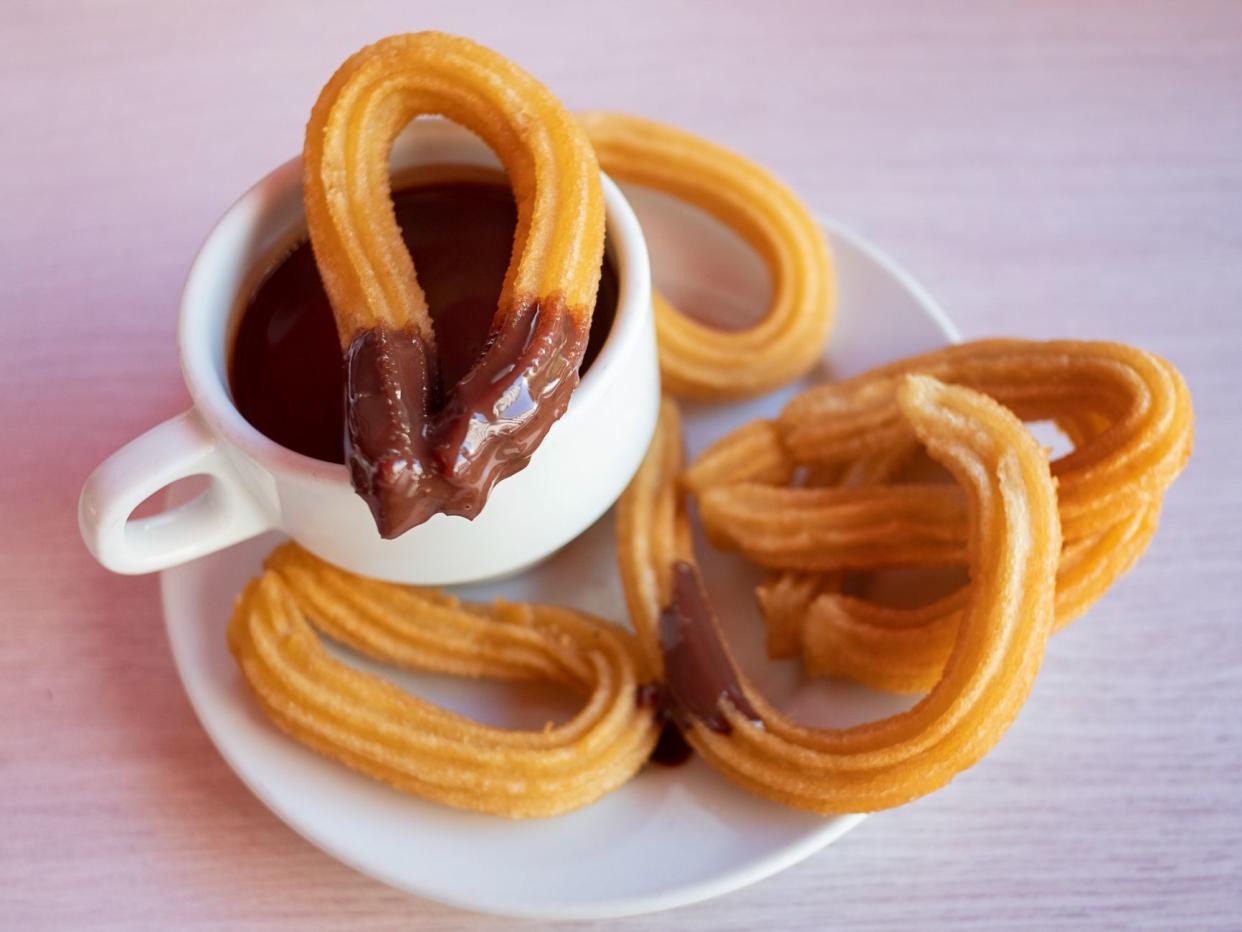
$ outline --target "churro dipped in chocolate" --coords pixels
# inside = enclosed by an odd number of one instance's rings
[[[523,468],[570,400],[587,342],[603,252],[604,210],[598,163],[582,129],[543,85],[501,56],[463,38],[428,32],[389,37],[363,49],[345,62],[322,91],[307,128],[304,155],[304,197],[311,243],[337,324],[346,367],[346,458],[355,488],[369,504],[381,534],[392,539],[440,512],[470,518],[480,513],[494,484]],[[441,384],[435,338],[425,296],[392,211],[388,159],[394,138],[413,118],[441,115],[475,132],[496,152],[508,176],[519,211],[513,254],[486,346],[472,369],[454,385]]]
[[[666,401],[649,454],[618,506],[617,553],[631,617],[647,663],[660,664],[673,714],[690,744],[718,772],[750,791],[791,806],[825,814],[870,811],[898,805],[939,788],[982,757],[997,742],[1019,711],[1038,671],[1052,623],[1056,565],[1061,542],[1055,488],[1045,453],[1013,413],[979,392],[920,375],[906,375],[886,401],[894,421],[907,425],[932,456],[955,475],[968,502],[967,520],[972,586],[954,644],[956,662],[947,666],[925,699],[909,712],[849,729],[811,728],[796,722],[772,707],[738,668],[697,580],[682,492],[677,482],[683,460],[677,407]]]

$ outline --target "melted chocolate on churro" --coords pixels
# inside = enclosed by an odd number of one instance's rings
[[[663,687],[658,681],[639,686],[636,692],[636,702],[641,707],[649,707],[653,709],[658,723],[662,726],[659,738],[649,757],[652,762],[666,766],[676,766],[686,762],[693,753],[693,748],[689,745],[676,724],[671,718]]]
[[[394,538],[439,512],[473,518],[482,508],[495,483],[524,468],[551,424],[562,415],[578,382],[577,360],[582,356],[588,336],[555,296],[542,303],[526,303],[513,310],[491,337],[474,366],[451,389],[440,383],[441,400],[433,391],[431,354],[418,339],[409,334],[374,329],[357,335],[346,354],[346,455],[354,487],[369,504],[382,537]]]
[[[530,455],[528,402],[536,398],[547,410],[538,417],[554,419],[563,409],[576,377],[553,347],[581,339],[562,307],[518,307],[509,317],[511,324],[493,339],[491,325],[513,246],[516,209],[508,186],[488,181],[439,181],[405,189],[394,194],[396,216],[429,304],[437,345],[430,355],[408,333],[375,331],[354,343],[345,367],[333,316],[308,244],[303,242],[259,284],[238,326],[230,363],[230,382],[235,403],[247,420],[276,442],[305,455],[332,462],[344,462],[346,369],[353,391],[374,398],[354,413],[355,427],[372,439],[362,458],[350,458],[354,478],[375,490],[372,501],[388,527],[412,526],[439,510],[470,515],[477,512],[493,483],[519,469]],[[581,371],[586,372],[612,327],[619,283],[606,259]],[[382,398],[399,387],[406,397],[426,397],[427,407],[416,405],[403,415],[389,410]],[[482,434],[519,427],[517,441],[480,450],[476,442]],[[401,450],[414,454],[425,469],[420,479],[415,466],[397,468]],[[413,498],[402,484],[417,479],[422,485]]]
[[[726,701],[745,717],[757,722],[761,720],[742,690],[735,669],[721,639],[717,622],[697,567],[687,561],[677,561],[672,566],[673,582],[670,603],[662,611],[659,621],[659,635],[664,663],[665,697],[674,715],[685,724],[695,718],[711,730],[725,734],[733,730],[721,706]]]

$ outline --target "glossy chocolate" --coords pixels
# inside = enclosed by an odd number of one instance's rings
[[[237,327],[230,363],[230,383],[235,404],[246,419],[273,440],[295,451],[329,462],[344,462],[345,411],[343,401],[347,389],[370,399],[354,414],[357,424],[376,440],[371,455],[350,464],[354,480],[371,489],[382,512],[395,515],[406,492],[401,483],[419,479],[427,494],[403,519],[411,522],[434,513],[441,499],[458,513],[475,512],[481,503],[462,493],[459,480],[471,476],[487,486],[519,469],[530,437],[519,430],[515,449],[502,444],[489,447],[493,460],[514,453],[512,466],[490,461],[470,442],[485,431],[494,437],[521,422],[522,393],[548,392],[550,409],[567,402],[569,381],[549,345],[565,338],[563,308],[516,307],[501,338],[492,338],[492,323],[511,252],[517,212],[508,186],[490,181],[445,181],[441,178],[398,191],[394,196],[395,213],[429,303],[436,341],[434,360],[401,332],[375,333],[353,346],[345,367],[334,319],[308,244],[301,243],[258,285]],[[618,299],[618,280],[606,259],[581,370],[590,367],[610,331]],[[454,467],[442,484],[406,467],[384,450],[417,452],[419,461]],[[401,415],[389,409],[380,397],[399,386],[410,396],[424,397],[427,405]],[[527,363],[506,371],[504,356]]]
[[[506,315],[470,371],[448,390],[443,404],[438,406],[430,390],[432,357],[414,335],[378,330],[358,334],[347,352],[346,423],[346,455],[355,489],[368,502],[382,537],[395,538],[438,512],[472,518],[481,511],[494,484],[524,468],[552,424],[563,414],[578,380],[578,364],[585,352],[588,333],[555,295],[540,303],[525,301]]]
[[[652,762],[665,766],[676,766],[686,762],[693,755],[693,750],[670,715],[664,687],[659,683],[654,682],[641,685],[636,692],[636,701],[639,706],[653,708],[657,722],[662,726],[658,740],[649,757]]]
[[[345,450],[353,486],[367,502],[381,532],[398,518],[411,526],[425,520],[437,511],[439,502],[451,492],[430,467],[429,417],[427,412],[435,382],[435,364],[422,341],[402,331],[372,330],[359,335],[346,352]],[[441,487],[437,498],[426,494],[429,485]],[[358,438],[362,438],[365,450],[360,452]]]
[[[756,722],[761,720],[743,692],[735,669],[721,638],[717,621],[696,566],[686,561],[676,561],[672,568],[672,590],[669,605],[662,611],[659,621],[659,635],[664,663],[664,682],[667,701],[676,719],[685,726],[695,719],[716,732],[727,734],[732,730],[722,706],[726,702],[744,716]]]
[[[687,762],[693,754],[693,748],[687,741],[674,721],[670,720],[665,723],[662,729],[656,745],[649,758],[652,762],[669,767],[678,766]]]

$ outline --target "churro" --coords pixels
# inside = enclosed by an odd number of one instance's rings
[[[893,413],[891,401],[906,374],[921,371],[990,393],[1028,420],[1054,420],[1074,445],[1072,451],[1052,462],[1064,539],[1058,570],[1055,629],[1077,618],[1138,560],[1154,535],[1165,490],[1183,467],[1193,442],[1193,413],[1186,385],[1173,366],[1146,352],[1113,343],[995,341],[965,344],[895,363],[835,385],[817,386],[792,400],[777,421],[748,425],[719,440],[683,475],[686,486],[698,496],[708,538],[775,571],[758,593],[773,657],[802,656],[809,673],[847,676],[873,687],[904,692],[930,689],[946,664],[965,603],[964,591],[916,609],[891,608],[840,592],[841,571],[961,563],[967,541],[966,503],[957,489],[924,482],[897,480],[911,448],[911,430]],[[781,464],[760,469],[744,464]]]
[[[250,582],[239,598],[229,629],[229,645],[249,686],[272,721],[301,743],[397,789],[458,808],[515,818],[555,815],[589,804],[628,780],[648,759],[661,729],[655,711],[642,697],[651,676],[632,633],[567,608],[524,604],[468,605],[440,593],[371,580],[331,566],[290,543],[271,553],[262,576]],[[381,677],[351,667],[327,654],[316,631],[375,659],[407,669],[505,681],[548,683],[582,696],[582,709],[568,722],[531,732],[486,726],[407,693]]]
[[[501,56],[464,38],[426,32],[389,37],[361,50],[345,62],[321,92],[307,127],[304,154],[304,199],[312,248],[332,306],[346,363],[347,459],[355,489],[368,501],[382,536],[395,537],[438,512],[473,517],[482,508],[494,484],[524,467],[553,422],[563,414],[577,381],[598,285],[604,240],[604,205],[597,160],[581,128],[542,84]],[[519,212],[513,253],[486,350],[457,385],[438,385],[434,333],[425,298],[392,212],[388,159],[395,136],[417,116],[439,114],[475,132],[496,152],[509,178]]]
[[[931,455],[954,474],[968,500],[968,550],[972,584],[950,660],[930,694],[909,712],[855,728],[819,729],[802,726],[772,708],[736,668],[704,593],[689,549],[688,522],[676,483],[682,457],[676,408],[666,403],[652,448],[618,508],[618,553],[630,612],[648,657],[660,656],[668,701],[687,739],[712,767],[747,789],[786,804],[826,814],[875,810],[900,804],[937,789],[992,748],[1022,706],[1037,671],[1052,623],[1055,576],[1060,539],[1055,492],[1045,453],[1014,414],[980,393],[913,374],[904,378],[887,401]]]
[[[771,277],[772,296],[764,316],[752,326],[730,332],[692,319],[657,292],[652,295],[664,391],[687,397],[717,399],[746,397],[774,389],[805,373],[820,358],[834,317],[835,290],[831,261],[821,228],[794,194],[766,169],[734,152],[685,131],[647,119],[614,113],[592,112],[579,116],[604,171],[614,178],[663,192],[700,208],[736,232],[763,260]]]

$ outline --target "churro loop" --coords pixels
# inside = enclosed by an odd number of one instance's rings
[[[1157,356],[1129,346],[1109,342],[990,340],[957,345],[882,367],[843,382],[813,387],[792,400],[779,417],[780,434],[790,456],[799,464],[840,463],[908,441],[910,430],[893,412],[890,400],[906,373],[922,373],[988,394],[1024,420],[1057,420],[1078,444],[1070,453],[1053,461],[1063,533],[1068,541],[1091,536],[1128,517],[1139,503],[1156,501],[1185,465],[1193,442],[1193,415],[1188,387],[1175,368]]]
[[[468,40],[431,31],[385,38],[348,58],[324,88],[307,125],[304,154],[304,197],[311,243],[333,309],[347,364],[347,457],[356,489],[368,500],[383,536],[394,537],[438,512],[474,516],[496,482],[521,469],[568,403],[586,345],[599,277],[604,240],[604,205],[597,160],[581,128],[546,88],[507,59]],[[434,333],[425,297],[394,217],[387,158],[396,135],[417,116],[441,115],[475,132],[496,152],[508,176],[518,208],[514,250],[492,326],[491,342],[470,372],[457,385],[438,385]]]
[[[835,290],[829,253],[820,228],[795,195],[766,169],[734,152],[674,127],[628,115],[594,112],[579,116],[605,172],[617,179],[658,190],[699,207],[739,234],[762,257],[772,280],[772,297],[766,314],[757,324],[739,331],[724,331],[691,319],[656,292],[653,297],[663,385],[666,392],[701,399],[741,398],[771,390],[804,374],[821,356],[833,318]]]
[[[859,468],[867,457],[905,455],[911,432],[891,411],[891,401],[906,373],[924,373],[987,393],[1025,419],[1066,421],[1068,434],[1080,444],[1052,463],[1065,541],[1090,540],[1132,517],[1137,509],[1156,505],[1188,459],[1193,439],[1193,414],[1188,390],[1177,369],[1151,354],[1115,343],[996,341],[963,344],[885,367],[844,382],[814,387],[791,401],[776,423],[760,431],[750,424],[717,442],[685,475],[686,485],[698,496],[704,524],[715,545],[735,549],[768,568],[811,571],[957,561],[965,545],[964,504],[958,493],[934,484],[883,484],[875,486],[811,488],[774,485],[768,478],[803,467]],[[753,462],[772,463],[757,480],[735,465],[745,454]]]
[[[967,495],[972,585],[952,655],[931,693],[909,712],[851,729],[817,729],[800,726],[771,707],[736,671],[686,552],[684,506],[674,487],[682,458],[676,409],[666,404],[649,454],[619,506],[618,556],[634,626],[648,654],[661,653],[666,687],[683,733],[708,763],[739,785],[782,803],[822,813],[868,811],[897,805],[937,789],[995,745],[1024,701],[1038,669],[1053,619],[1054,578],[1060,540],[1054,487],[1044,452],[1014,414],[980,393],[922,376],[907,376],[889,401],[933,458],[951,470]],[[687,664],[685,644],[699,657],[710,656],[724,665],[705,671]],[[692,671],[710,678],[706,688],[692,682]]]
[[[933,688],[949,658],[970,590],[967,586],[919,608],[893,608],[835,591],[836,579],[796,573],[778,573],[756,591],[767,628],[769,655],[775,658],[801,657],[806,672],[813,676],[842,676],[876,689],[901,693],[922,692]],[[1063,545],[1056,580],[1054,633],[1078,618],[1133,566],[1148,545],[1157,527],[1159,508],[1144,507],[1095,538]]]
[[[639,686],[651,680],[635,638],[627,631],[566,608],[523,604],[467,605],[443,594],[366,579],[333,567],[288,543],[270,554],[262,577],[252,580],[240,597],[229,627],[229,645],[249,686],[270,718],[292,737],[316,751],[406,792],[457,808],[516,818],[551,816],[589,804],[627,781],[647,760],[660,732],[653,709],[640,701]],[[526,732],[485,726],[409,694],[380,677],[354,669],[326,654],[316,630],[370,657],[408,669],[515,682],[541,682],[565,688],[583,697],[583,708],[566,724]]]
[[[715,545],[738,550],[776,573],[758,592],[772,657],[802,656],[809,673],[847,676],[873,687],[903,692],[926,690],[936,682],[949,655],[966,598],[964,591],[917,609],[894,609],[840,593],[838,571],[961,562],[967,543],[964,500],[946,486],[895,481],[910,449],[910,433],[887,407],[905,372],[929,372],[989,392],[1029,420],[1055,419],[1075,448],[1054,463],[1064,541],[1057,577],[1056,629],[1077,618],[1138,560],[1155,534],[1163,493],[1183,467],[1193,441],[1193,413],[1184,381],[1171,365],[1149,354],[1117,344],[1072,342],[1040,343],[1008,340],[966,344],[894,364],[836,385],[816,387],[790,402],[778,422],[748,425],[715,443],[682,478],[699,499],[701,516]],[[798,471],[816,470],[816,487],[789,487]]]

